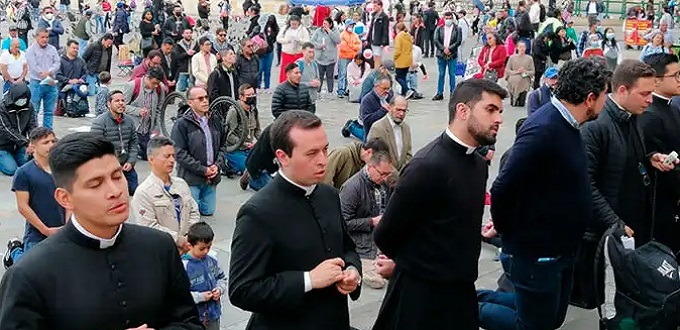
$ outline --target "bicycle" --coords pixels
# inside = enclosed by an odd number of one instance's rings
[[[209,109],[210,113],[220,115],[225,132],[225,141],[227,136],[235,132],[238,138],[238,142],[234,144],[227,144],[227,152],[231,152],[240,148],[243,144],[247,136],[248,130],[247,118],[245,112],[241,107],[238,101],[230,97],[222,96],[216,99],[210,104]],[[178,92],[172,92],[167,95],[160,109],[159,115],[161,132],[165,137],[170,137],[172,128],[176,120],[185,114],[190,109],[184,106],[188,103],[183,94]],[[231,115],[230,111],[234,111],[237,118],[237,123],[236,127],[230,127],[227,118]]]

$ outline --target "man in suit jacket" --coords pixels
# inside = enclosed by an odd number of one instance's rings
[[[389,107],[391,84],[391,78],[385,75],[380,75],[374,80],[374,89],[361,99],[360,110],[360,119],[364,128],[364,140],[365,142],[369,131],[374,123],[385,116]]]
[[[161,46],[161,50],[162,54],[161,59],[161,66],[165,74],[168,83],[168,87],[174,90],[175,82],[175,78],[171,69],[172,59],[172,51],[175,43],[173,38],[165,38]]]
[[[321,183],[324,177],[327,163],[327,136],[319,118],[305,110],[290,110],[281,114],[271,126],[270,135],[272,149],[280,166],[277,176],[242,206],[238,213],[232,241],[229,281],[229,298],[233,305],[252,313],[247,329],[349,330],[348,294],[355,301],[360,295],[361,262],[342,216],[338,192],[332,187]]]
[[[408,110],[408,101],[402,96],[395,96],[389,104],[388,114],[381,119],[374,123],[368,134],[368,140],[375,138],[383,141],[388,145],[391,162],[396,169],[400,170],[409,162],[412,157],[412,143],[410,126],[403,121]]]

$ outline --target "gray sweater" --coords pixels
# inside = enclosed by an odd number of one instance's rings
[[[94,134],[103,136],[114,145],[120,164],[129,163],[133,165],[136,163],[138,152],[138,138],[135,129],[135,124],[130,116],[123,114],[120,125],[112,116],[110,110],[93,119],[90,132]]]
[[[337,30],[331,29],[330,33],[325,32],[321,27],[312,34],[311,41],[315,47],[315,58],[318,64],[323,65],[329,65],[337,62],[338,54],[338,44],[341,42],[340,35]]]
[[[138,96],[137,94],[133,101],[133,93],[136,83],[135,79],[126,83],[123,91],[125,96],[126,108],[125,114],[132,119],[135,124],[136,130],[141,134],[146,134],[156,128],[158,123],[160,122],[158,117],[160,112],[160,108],[164,100],[166,93],[163,83],[159,88],[153,90],[145,88],[144,83],[145,78],[143,76],[139,82]],[[143,118],[140,115],[141,109],[145,107],[144,100],[150,96],[150,107],[148,108],[150,115]]]

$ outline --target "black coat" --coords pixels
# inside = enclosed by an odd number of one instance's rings
[[[168,62],[165,57],[165,56],[164,52],[161,57],[161,67],[163,70],[168,81],[174,81],[175,77],[171,69],[171,64],[173,62],[172,58],[173,54],[171,51],[170,55],[171,59],[171,63],[170,64]]]
[[[426,31],[426,27],[422,26],[418,28],[412,28],[410,33],[413,37],[413,44],[421,48],[421,50],[424,49],[424,43],[426,36],[427,38]]]
[[[644,147],[642,134],[638,128],[637,118],[622,110],[608,97],[604,107],[597,120],[588,122],[581,128],[581,133],[586,149],[588,157],[588,169],[590,177],[593,202],[593,223],[587,234],[598,240],[605,230],[614,225],[623,224],[629,225],[635,232],[636,245],[649,241],[649,233],[648,228],[651,218],[651,208],[649,194],[645,192],[642,175],[627,174],[627,169],[632,168],[637,169],[640,162],[649,172],[651,168]],[[635,196],[640,195],[644,197],[634,208],[641,213],[630,214],[624,211],[630,209],[630,205],[621,205],[621,191],[624,187],[637,186],[636,182],[640,185],[628,196]],[[645,218],[639,218],[638,214],[645,214]],[[633,146],[628,142],[635,138]],[[626,198],[626,202],[630,202],[630,198]]]
[[[553,63],[558,63],[561,54],[566,52],[570,52],[576,49],[574,42],[569,39],[565,38],[564,43],[561,38],[557,37],[552,39],[552,41],[549,47],[549,55]]]
[[[208,181],[204,174],[208,166],[206,147],[206,141],[204,133],[194,116],[193,111],[189,109],[185,111],[184,115],[177,120],[172,128],[171,137],[175,144],[177,167],[177,175],[183,179],[191,186],[205,184],[217,185],[221,180],[220,174]],[[212,132],[213,161],[221,169],[226,152],[226,134],[221,116],[214,111],[210,116],[208,124]]]
[[[257,142],[252,149],[246,161],[246,166],[248,171],[252,177],[258,177],[263,170],[271,174],[275,173],[279,168],[276,162],[274,161],[275,155],[271,147],[270,140],[270,131],[271,125],[268,125],[262,132]]]
[[[232,305],[253,313],[246,329],[335,330],[349,330],[348,297],[339,292],[335,286],[305,292],[304,273],[313,269],[324,260],[335,258],[344,259],[345,267],[352,266],[361,272],[361,262],[355,250],[355,245],[348,233],[342,217],[338,193],[333,187],[319,183],[309,196],[305,196],[305,191],[279,175],[244,204],[238,212],[232,241],[229,280],[229,297]],[[360,296],[360,286],[349,295],[354,301]]]
[[[82,58],[85,60],[88,74],[92,75],[97,74],[102,71],[111,71],[112,47],[105,49],[102,44],[102,39],[95,42],[88,44],[87,48],[83,54]],[[104,70],[102,70],[102,60],[106,61],[104,66]]]
[[[238,95],[232,95],[234,90],[238,93],[238,89],[240,85],[240,76],[237,71],[232,71],[232,78],[234,83],[233,87],[229,77],[222,64],[219,64],[217,68],[210,73],[207,84],[210,102],[221,96],[228,96],[235,99],[238,99]]]
[[[314,113],[316,109],[314,104],[311,99],[308,88],[298,85],[294,86],[290,82],[286,81],[285,82],[277,86],[273,94],[271,108],[273,116],[276,118],[282,113],[289,110],[306,110]]]
[[[670,107],[670,102],[654,95],[652,103],[639,118],[639,124],[643,135],[646,151],[650,154],[658,153],[668,154],[674,151],[680,153],[680,112],[676,109]],[[677,203],[680,198],[680,171],[677,167],[671,172],[660,172],[650,168],[649,172],[657,176],[656,208],[654,236],[656,240],[668,246],[676,253],[680,250],[680,224],[676,218],[679,214]]]
[[[488,166],[483,158],[454,141],[446,134],[442,134],[418,152],[400,173],[399,180],[379,224],[374,230],[375,243],[382,252],[396,261],[395,277],[391,280],[374,329],[438,329],[443,324],[456,324],[456,329],[478,329],[477,304],[474,283],[478,275],[478,260],[481,247],[480,230],[483,215]]]
[[[190,29],[191,27],[189,23],[185,17],[178,19],[171,14],[165,21],[162,31],[163,31],[163,37],[165,38],[169,37],[175,39],[173,40],[178,41],[182,39],[182,34],[185,29]],[[179,23],[182,26],[178,26]]]
[[[173,239],[167,234],[155,229],[124,223],[113,247],[100,249],[100,242],[85,236],[78,231],[71,220],[56,235],[49,237],[33,248],[16,264],[6,272],[0,284],[0,330],[30,329],[115,330],[137,327],[145,324],[154,329],[200,330],[204,329],[189,291],[190,284]]]
[[[373,17],[367,39],[369,45],[376,46],[389,46],[389,18],[383,10],[378,14],[373,16]]]
[[[439,19],[439,15],[436,10],[433,8],[431,9],[427,9],[423,14],[423,20],[424,24],[428,31],[432,32],[436,29]]]
[[[173,76],[175,80],[179,77],[179,73],[188,73],[191,59],[191,56],[187,53],[188,49],[181,42],[177,42],[174,47],[172,51],[171,59],[172,61],[170,69],[172,73],[172,78]],[[194,50],[194,54],[199,52],[199,45],[195,42],[193,40],[189,48]]]
[[[33,128],[37,127],[36,116],[35,117],[32,103],[28,102],[25,106],[17,109],[13,105],[16,99],[23,98],[30,100],[28,85],[23,84],[12,85],[5,96],[0,107],[0,150],[7,151],[12,153],[17,152],[19,148],[28,146],[29,142],[28,135]]]

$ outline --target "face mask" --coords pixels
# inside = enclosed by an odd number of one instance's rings
[[[255,106],[257,102],[256,96],[250,96],[252,97],[247,97],[244,102],[246,104],[250,106]]]
[[[19,106],[17,107],[22,107],[26,105],[28,103],[28,99],[26,98],[22,98],[15,100],[14,105]]]
[[[596,32],[601,33],[602,33],[602,29],[601,26],[597,26],[596,28]]]
[[[613,40],[615,38],[615,34],[613,33],[607,33],[606,37],[608,38],[606,39]]]
[[[54,19],[54,14],[48,13],[49,14],[45,14],[45,18],[48,20],[50,20]]]
[[[599,48],[600,46],[600,42],[598,41],[593,41],[595,42],[591,42],[591,47],[594,48]]]
[[[453,20],[445,20],[445,25],[448,27],[452,26],[454,22]]]

